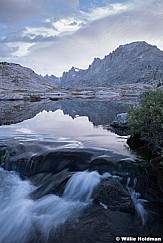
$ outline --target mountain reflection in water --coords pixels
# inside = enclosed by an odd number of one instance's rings
[[[126,137],[121,137],[110,131],[104,130],[102,126],[94,126],[92,122],[89,122],[88,117],[84,116],[77,116],[73,119],[70,115],[64,115],[63,111],[58,109],[54,112],[50,111],[49,112],[45,111],[41,112],[31,119],[22,122],[17,124],[13,124],[9,126],[1,126],[0,129],[1,139],[11,138],[25,140],[37,140],[35,139],[59,142],[67,142],[66,146],[72,148],[78,147],[80,148],[87,147],[102,149],[107,149],[114,152],[122,155],[129,156],[130,154],[129,150],[126,144]]]

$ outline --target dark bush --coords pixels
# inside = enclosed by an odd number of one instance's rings
[[[130,129],[130,132],[132,136],[136,135],[140,135],[141,138],[144,139],[154,145],[159,147],[163,147],[163,92],[159,90],[155,91],[152,91],[143,95],[140,101],[140,106],[131,108],[129,110],[128,117]]]

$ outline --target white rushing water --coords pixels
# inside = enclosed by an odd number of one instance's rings
[[[76,173],[69,181],[65,189],[64,196],[60,197],[53,194],[48,195],[41,198],[35,201],[30,198],[30,193],[36,189],[29,181],[24,181],[20,179],[20,177],[13,172],[9,172],[4,170],[0,168],[0,243],[23,243],[31,241],[31,236],[35,236],[36,238],[40,236],[44,238],[44,242],[46,242],[51,232],[54,231],[59,226],[65,223],[69,219],[71,219],[79,214],[91,201],[91,196],[94,189],[100,181],[100,176],[98,172],[89,172],[85,171]]]
[[[95,171],[91,172],[86,171],[82,172],[77,172],[68,182],[64,192],[63,197],[66,199],[77,200],[82,201],[87,203],[91,202],[91,198],[93,191],[98,184],[100,183],[101,177],[99,173]]]
[[[85,171],[75,173],[68,181],[62,197],[57,196],[54,194],[50,194],[34,201],[29,195],[37,188],[26,180],[21,180],[17,173],[6,171],[0,168],[0,243],[27,243],[37,239],[38,243],[40,238],[45,242],[47,242],[51,233],[54,234],[55,230],[69,220],[69,222],[78,217],[81,211],[89,205],[92,201],[91,197],[94,190],[97,187],[101,180],[113,176],[110,174],[105,172],[102,176],[96,171],[91,172]],[[136,210],[138,214],[141,218],[144,225],[147,215],[143,205],[144,200],[140,199],[140,195],[133,189],[129,186],[130,180],[128,178],[127,187],[130,194]],[[106,209],[105,205],[101,205]]]
[[[136,178],[134,179],[133,188],[129,186],[131,179],[129,178],[127,179],[127,183],[126,187],[129,192],[131,196],[132,201],[134,205],[135,209],[137,213],[140,217],[143,225],[146,223],[148,216],[147,210],[145,209],[144,205],[145,201],[146,203],[147,201],[141,198],[140,199],[141,194],[135,191],[135,187],[136,187],[137,180]]]

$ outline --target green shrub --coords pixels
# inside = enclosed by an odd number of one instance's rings
[[[163,92],[159,90],[155,91],[152,91],[143,95],[140,101],[140,106],[136,107],[133,107],[129,109],[128,117],[130,130],[131,135],[140,135],[140,137],[148,141],[156,146],[162,147],[163,145]]]

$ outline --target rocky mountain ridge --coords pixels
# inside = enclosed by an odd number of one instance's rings
[[[102,59],[98,58],[95,58],[92,64],[87,69],[83,70],[73,67],[68,72],[64,72],[61,78],[58,78],[53,75],[49,76],[50,75],[42,76],[37,74],[29,68],[24,67],[18,64],[4,62],[0,62],[0,92],[2,93],[10,91],[21,92],[39,92],[54,91],[56,87],[62,88],[83,89],[100,89],[100,87],[114,89],[120,87],[127,87],[131,85],[138,86],[150,85],[154,88],[163,87],[163,51],[143,41],[141,42],[135,42],[128,44],[119,46],[117,49]]]
[[[1,92],[10,91],[47,91],[53,88],[54,88],[54,82],[39,75],[29,68],[24,67],[18,64],[13,63],[1,62],[0,63],[0,90]]]
[[[119,46],[117,49],[102,59],[98,58],[95,58],[92,64],[85,70],[77,70],[73,66],[68,72],[64,72],[61,78],[60,85],[68,88],[85,87],[89,87],[93,86],[98,87],[107,87],[115,85],[133,84],[140,83],[146,84],[150,84],[156,87],[163,84],[163,51],[159,50],[156,46],[151,45],[143,41],[138,42],[134,42],[129,44]]]

